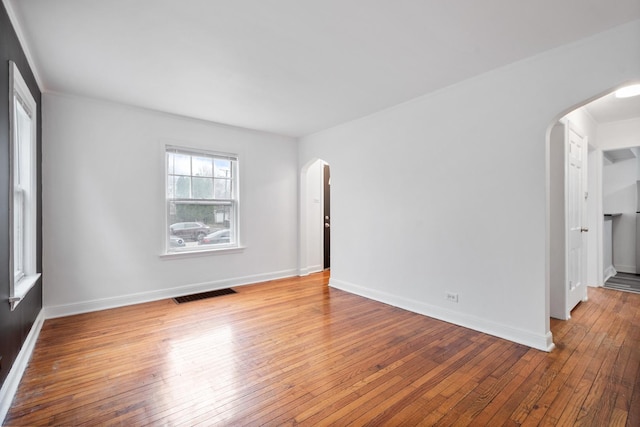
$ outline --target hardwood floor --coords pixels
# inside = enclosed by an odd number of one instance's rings
[[[362,298],[326,286],[328,275],[323,273],[303,278],[294,278],[235,288],[239,293],[179,305],[167,300],[46,321],[4,425],[186,425],[438,425],[614,425],[640,426],[640,295],[603,289],[589,289],[589,302],[578,305],[570,322],[551,321],[557,349],[547,353]]]

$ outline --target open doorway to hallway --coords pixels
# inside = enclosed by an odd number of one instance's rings
[[[609,288],[640,292],[640,239],[637,235],[640,231],[640,212],[638,192],[640,188],[640,147],[630,147],[603,151],[602,187],[603,195],[602,199],[604,216],[603,245],[604,286]]]
[[[582,269],[586,285],[593,287],[602,287],[615,270],[612,251],[616,252],[614,231],[611,226],[616,222],[628,226],[616,245],[626,247],[623,253],[619,248],[618,261],[623,270],[636,270],[635,253],[639,251],[635,248],[636,224],[636,211],[638,207],[638,197],[636,181],[640,180],[640,161],[625,169],[632,177],[620,188],[605,181],[612,164],[629,161],[618,159],[613,161],[607,157],[615,157],[622,152],[635,155],[635,147],[639,145],[637,137],[640,133],[640,96],[632,98],[618,98],[614,91],[587,103],[563,116],[553,127],[550,132],[548,151],[549,207],[549,278],[550,316],[562,319],[570,319],[571,301],[567,294],[571,286],[571,275]],[[560,146],[553,146],[553,131],[558,125],[568,129],[578,129],[588,143],[588,153],[584,158],[585,189],[576,196],[568,186],[569,158],[570,145],[567,138],[560,138]],[[569,252],[572,246],[569,209],[572,199],[584,198],[586,211],[581,213],[576,227],[581,231],[584,250],[583,265],[572,262]],[[623,218],[619,208],[614,202],[622,193],[626,194],[627,220]]]
[[[304,275],[330,269],[331,263],[331,176],[330,165],[322,159],[316,159],[307,163],[301,170],[300,193],[300,261],[299,274]]]
[[[331,262],[331,229],[330,188],[331,183],[330,174],[330,166],[326,162],[323,166],[323,223],[323,260],[324,270],[330,269]]]

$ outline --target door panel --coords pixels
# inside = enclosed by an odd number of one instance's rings
[[[323,191],[324,207],[323,211],[324,237],[324,269],[330,268],[330,240],[331,235],[330,206],[330,166],[325,163],[323,171]]]
[[[586,299],[586,234],[586,194],[585,190],[587,141],[569,122],[567,128],[567,195],[567,210],[566,214],[567,230],[567,314],[582,300]]]

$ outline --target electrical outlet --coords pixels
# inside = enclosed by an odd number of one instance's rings
[[[446,295],[446,297],[447,301],[451,302],[458,303],[458,294],[456,293],[447,292]]]

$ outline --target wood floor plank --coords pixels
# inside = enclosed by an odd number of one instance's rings
[[[581,327],[575,327],[573,332],[563,344],[567,350],[558,355],[556,362],[557,367],[551,368],[559,371],[554,375],[548,377],[551,381],[547,384],[539,384],[534,390],[539,399],[527,399],[534,404],[527,413],[526,418],[522,421],[523,426],[537,426],[546,415],[549,408],[558,397],[561,390],[576,367],[575,363],[568,363],[572,356],[588,349],[591,341],[594,335],[588,335],[586,329]],[[573,352],[567,349],[575,349]],[[516,415],[514,419],[519,418]]]
[[[640,295],[604,289],[589,289],[589,301],[579,303],[569,321],[550,320],[557,348],[549,354],[327,287],[329,272],[298,278],[292,278],[239,287],[236,294],[180,304],[165,300],[45,321],[31,359],[4,424],[8,426],[100,425],[394,425],[640,425]]]
[[[623,383],[629,385],[627,392],[629,397],[625,396],[616,403],[616,408],[622,410],[627,410],[627,426],[640,426],[640,353],[637,351],[640,347],[640,323],[636,322],[632,328],[633,333],[630,335],[628,345],[633,352],[631,356],[623,377]],[[634,370],[636,374],[633,383],[629,384],[627,382],[633,375]],[[640,313],[640,305],[636,303],[636,307],[638,307]]]
[[[518,361],[527,350],[524,346],[512,346],[502,342],[498,342],[495,350],[487,354],[485,358],[475,364],[475,375],[468,380],[478,385],[454,406],[447,410],[445,415],[437,423],[441,425],[456,425],[461,426],[470,424],[478,413],[488,405],[501,389],[498,385],[499,380],[491,374],[499,371],[498,368],[505,365],[512,366]]]

